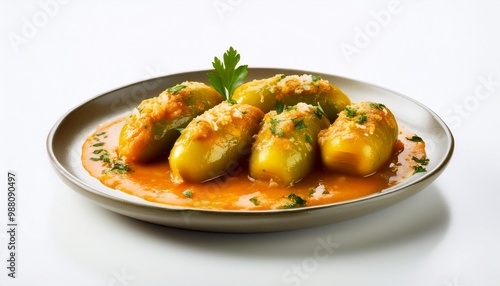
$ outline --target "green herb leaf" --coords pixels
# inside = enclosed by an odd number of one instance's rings
[[[421,166],[414,166],[414,174],[417,173],[425,172],[427,171],[426,168],[425,168]]]
[[[306,200],[302,199],[301,197],[296,195],[293,192],[286,197],[292,201],[291,203],[286,203],[283,207],[286,209],[293,208],[299,206],[303,206],[306,204]]]
[[[192,197],[192,193],[191,190],[187,189],[184,191],[183,190],[183,195],[187,197],[187,198],[191,198]]]
[[[272,127],[270,129],[272,134],[274,135],[283,136],[284,134],[283,130],[279,130],[275,128],[277,127],[273,126],[270,126]]]
[[[321,80],[321,76],[312,75],[312,77],[311,75],[312,81],[316,81]]]
[[[186,86],[181,84],[178,84],[172,87],[167,89],[167,92],[174,94],[179,91],[183,89],[184,88],[186,88]]]
[[[383,110],[385,107],[385,105],[380,103],[372,103],[374,102],[370,103],[370,106],[376,108],[380,110]]]
[[[307,134],[305,134],[305,141],[310,144],[312,145],[313,143],[313,141],[311,137]]]
[[[308,195],[310,197],[315,193],[315,189],[314,188],[311,188],[310,190],[309,188]]]
[[[122,174],[130,171],[130,170],[129,166],[122,162],[118,160],[112,163],[111,164],[111,168],[110,170],[115,172],[118,173]]]
[[[299,130],[302,129],[307,128],[307,126],[304,121],[303,118],[302,120],[294,122],[295,123],[294,128],[295,130]]]
[[[95,136],[100,136],[106,134],[106,132],[105,131],[95,134]]]
[[[367,118],[366,114],[362,114],[357,118],[356,123],[360,124],[364,124],[362,123],[366,122]]]
[[[406,137],[407,140],[415,142],[423,142],[423,139],[420,137],[416,135],[411,136],[413,137]]]
[[[215,89],[223,96],[225,100],[231,100],[231,97],[234,91],[238,86],[242,84],[248,72],[247,69],[247,65],[237,66],[237,65],[240,60],[240,56],[234,48],[230,47],[223,56],[223,62],[215,56],[212,64],[215,71],[207,73],[210,82]]]
[[[99,155],[99,157],[91,157],[90,160],[95,161],[101,161],[103,162],[105,166],[109,167],[109,169],[106,169],[101,172],[104,174],[110,171],[121,174],[131,171],[131,170],[128,165],[127,165],[120,159],[116,157],[109,158],[110,154],[108,150],[104,149],[97,149],[93,151],[93,153]],[[104,142],[100,142],[93,145],[91,146],[98,147],[104,145]]]
[[[110,159],[106,153],[105,154],[101,154],[100,158],[103,162],[108,163],[110,163]]]
[[[277,101],[275,107],[276,112],[277,114],[281,114],[284,111],[285,107],[284,103],[283,103],[279,101]]]
[[[355,117],[357,112],[356,109],[349,107],[345,107],[345,110],[347,114],[345,115],[349,118],[351,118]]]
[[[419,159],[420,158],[418,158],[414,156],[413,155],[412,160],[422,165],[428,165],[428,164],[430,160],[429,159],[424,157]]]
[[[221,78],[214,72],[210,72],[206,74],[208,75],[209,81],[214,88],[216,90],[222,95],[224,99],[228,99],[227,98],[226,88],[225,88]]]
[[[253,203],[255,206],[259,205],[259,200],[258,202],[257,198],[253,197],[248,200]]]
[[[320,119],[321,119],[324,114],[325,116],[325,113],[319,102],[317,103],[317,107],[314,112],[316,116]]]
[[[276,125],[280,122],[282,121],[280,120],[272,118],[270,122],[271,124],[270,130],[273,135],[283,136],[284,135],[283,130],[278,130]]]

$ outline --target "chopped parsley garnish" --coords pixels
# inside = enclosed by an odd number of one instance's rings
[[[106,132],[105,131],[95,134],[95,136],[100,136],[106,134]]]
[[[427,171],[425,167],[421,166],[414,166],[414,174],[417,173],[425,172]]]
[[[187,189],[184,191],[183,190],[183,195],[187,197],[187,198],[191,198],[192,197],[192,193],[191,190]]]
[[[418,158],[414,156],[413,155],[412,160],[422,165],[428,165],[428,164],[430,160],[429,159],[424,157],[419,159],[420,158]]]
[[[423,139],[420,137],[416,135],[411,136],[413,137],[406,137],[407,140],[415,142],[423,142]]]
[[[283,130],[278,130],[276,125],[280,122],[282,121],[280,120],[272,118],[270,122],[271,124],[270,130],[273,135],[283,136],[284,135]]]
[[[425,172],[427,171],[425,167],[422,167],[428,165],[429,161],[430,160],[424,157],[420,158],[413,156],[412,155],[412,160],[419,164],[418,166],[414,166],[414,174],[416,173]]]
[[[308,127],[307,126],[304,121],[303,119],[298,121],[292,119],[292,120],[294,123],[294,129],[297,130],[303,129]]]
[[[271,126],[271,128],[270,129],[272,134],[274,135],[283,136],[284,134],[283,130],[277,130],[275,126]]]
[[[292,208],[299,206],[303,206],[305,205],[307,201],[303,199],[299,196],[295,195],[294,193],[290,193],[286,198],[291,200],[291,202],[284,205],[283,208],[287,209]]]
[[[386,106],[380,103],[370,103],[370,106],[376,108],[380,110],[383,110],[385,107]]]
[[[317,107],[314,112],[316,116],[320,119],[322,118],[322,117],[325,113],[319,102],[317,103]]]
[[[111,162],[110,161],[111,167],[109,171],[113,171],[117,173],[122,174],[130,171],[130,168],[126,164],[119,160],[113,160],[115,161]]]
[[[321,76],[312,75],[312,77],[311,75],[312,81],[316,81],[321,80]]]
[[[281,120],[273,118],[272,117],[271,122],[270,120],[271,125],[275,125],[280,122],[281,122]]]
[[[107,153],[105,154],[101,154],[99,158],[104,162],[106,163],[110,163],[110,158],[109,158]]]
[[[281,114],[283,112],[285,108],[285,104],[279,101],[277,101],[275,107],[276,112],[277,114]]]
[[[360,124],[364,124],[362,123],[366,122],[367,118],[366,114],[362,114],[357,118],[356,123]]]
[[[174,94],[183,89],[187,87],[186,86],[181,84],[178,84],[172,87],[167,89],[167,92]]]
[[[212,86],[222,95],[224,99],[230,102],[235,103],[231,99],[233,92],[238,86],[242,84],[248,72],[247,69],[247,65],[236,66],[240,60],[240,56],[236,50],[230,47],[223,56],[223,61],[216,57],[215,56],[212,64],[215,70],[215,71],[206,73]]]
[[[95,157],[89,158],[94,161],[98,161],[100,160],[106,163],[108,163],[110,162],[109,153],[107,150],[103,149],[98,149],[93,151],[94,154],[99,154],[101,155],[97,158]]]
[[[259,204],[259,200],[258,202],[257,198],[253,197],[248,200],[251,202],[256,206],[260,205]]]
[[[91,157],[90,160],[93,161],[101,161],[105,164],[102,165],[106,165],[110,168],[102,171],[102,173],[106,173],[110,171],[112,171],[121,174],[131,171],[131,170],[128,165],[127,165],[121,160],[117,158],[111,158],[110,159],[108,150],[104,149],[95,149],[92,153],[100,156],[98,157]],[[94,147],[99,147],[105,144],[103,143],[105,142],[99,142],[92,145]],[[105,134],[105,132],[101,132],[99,136]]]
[[[315,193],[315,189],[314,188],[311,188],[310,190],[309,188],[308,195],[310,197]]]
[[[310,144],[312,145],[313,143],[313,141],[311,137],[307,134],[305,134],[305,141]]]
[[[355,117],[357,112],[356,109],[349,107],[345,107],[346,115],[348,118],[352,118]]]

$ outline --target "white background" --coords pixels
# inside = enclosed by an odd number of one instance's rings
[[[0,225],[0,285],[325,285],[408,285],[465,286],[500,285],[500,195],[498,191],[499,162],[500,52],[500,1],[245,1],[235,0],[181,1],[39,1],[0,1],[0,114],[1,138],[0,221],[6,226],[6,172],[13,169],[18,175],[18,267],[15,280],[7,277],[6,263],[8,235]],[[252,67],[278,67],[310,70],[344,76],[373,83],[401,92],[427,105],[443,118],[453,131],[456,141],[455,155],[442,176],[416,196],[377,213],[341,223],[291,232],[245,235],[206,233],[161,227],[129,219],[100,208],[71,190],[58,179],[48,159],[44,142],[51,127],[68,110],[96,95],[133,82],[156,76],[192,70],[209,69],[214,56],[220,56],[231,45],[241,53],[243,62]],[[314,253],[322,245],[320,241],[335,244],[335,248],[321,249],[321,258]]]

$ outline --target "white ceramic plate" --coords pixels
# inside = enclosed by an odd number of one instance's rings
[[[206,70],[170,75],[138,82],[100,95],[84,103],[65,114],[53,127],[47,138],[47,152],[59,176],[69,187],[101,206],[115,212],[141,220],[168,226],[198,230],[224,232],[266,232],[298,229],[328,224],[367,214],[381,209],[405,199],[423,189],[441,174],[451,158],[454,147],[454,140],[450,131],[443,121],[431,110],[418,102],[396,92],[366,83],[332,75],[306,71],[263,68],[250,68],[247,80],[266,78],[279,74],[314,74],[328,80],[346,93],[353,102],[364,100],[385,103],[395,115],[399,123],[416,133],[426,141],[427,153],[430,162],[425,173],[419,173],[400,183],[379,193],[353,200],[319,206],[292,209],[261,211],[220,211],[175,207],[149,202],[103,185],[96,179],[90,176],[83,167],[80,160],[82,144],[88,136],[98,125],[129,112],[143,100],[157,95],[166,88],[187,80],[207,82]]]

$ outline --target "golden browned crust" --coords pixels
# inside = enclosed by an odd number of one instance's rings
[[[134,161],[136,156],[141,152],[152,138],[152,126],[156,123],[162,120],[166,120],[178,118],[183,114],[188,114],[191,112],[188,106],[184,103],[184,99],[190,95],[192,90],[207,85],[197,82],[184,82],[180,85],[186,86],[178,91],[173,92],[168,88],[156,97],[144,100],[135,108],[127,119],[126,124],[120,136],[120,142],[118,150],[120,155],[124,156],[128,160]]]
[[[264,115],[261,110],[253,106],[245,104],[232,104],[226,101],[208,110],[194,119],[192,123],[186,128],[185,132],[191,132],[190,137],[196,140],[208,138],[212,133],[229,124],[233,124],[242,130],[252,127],[256,122],[260,122]]]
[[[331,93],[333,88],[327,80],[320,79],[316,79],[311,75],[293,75],[285,77],[278,82],[275,87],[276,98],[279,102],[291,96],[302,95],[314,95],[322,93]]]

